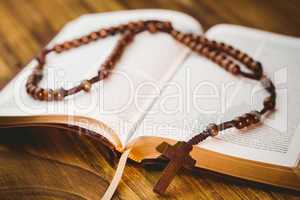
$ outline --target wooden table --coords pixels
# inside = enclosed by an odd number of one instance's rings
[[[254,0],[228,1],[194,0],[156,1],[138,0],[110,0],[104,1],[86,0],[0,0],[0,87],[2,87],[54,36],[65,23],[85,13],[111,11],[115,10],[139,8],[165,8],[183,11],[199,19],[205,29],[219,23],[229,23],[245,25],[275,32],[296,36],[300,36],[300,2],[296,0],[282,1]],[[55,129],[43,130],[37,128],[33,130],[26,129],[0,130],[0,199],[99,199],[108,185],[115,171],[116,166],[106,159],[108,155],[101,145],[85,137]],[[193,199],[300,199],[300,194],[295,192],[247,182],[204,171],[196,173],[184,173],[178,176],[169,189],[169,193],[162,198]],[[123,178],[114,199],[160,199],[152,191],[153,185],[161,172],[152,168],[146,169],[131,162],[126,168]]]

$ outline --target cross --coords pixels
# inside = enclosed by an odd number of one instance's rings
[[[169,162],[167,166],[162,173],[161,177],[156,184],[153,189],[153,191],[159,194],[163,194],[175,176],[178,171],[182,168],[191,168],[195,165],[196,161],[188,154],[193,150],[193,146],[185,142],[178,142],[174,145],[172,146],[165,142],[163,142],[156,148],[163,156],[169,159]]]

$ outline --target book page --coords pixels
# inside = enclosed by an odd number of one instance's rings
[[[100,121],[110,127],[114,132],[118,134],[123,145],[130,136],[135,125],[144,114],[157,96],[158,94],[155,88],[149,87],[143,83],[150,82],[163,84],[170,79],[180,64],[189,53],[188,49],[174,41],[169,35],[163,33],[151,34],[146,32],[138,35],[125,51],[121,59],[117,64],[111,75],[108,79],[93,85],[91,92],[87,93],[81,92],[66,98],[60,102],[43,102],[35,100],[25,92],[25,86],[26,80],[37,62],[34,60],[3,89],[0,100],[0,116],[4,117],[9,116],[38,116],[61,115],[85,117]],[[90,78],[96,75],[101,65],[108,56],[114,47],[120,36],[112,36],[57,55],[52,53],[47,58],[47,62],[44,72],[44,78],[40,85],[46,88],[58,88],[63,87],[67,89],[79,84],[82,80]],[[150,10],[142,10],[124,11],[100,14],[93,14],[85,15],[67,24],[49,45],[49,46],[90,33],[104,27],[108,27],[131,21],[146,20],[155,19],[171,21],[175,27],[182,31],[189,32],[201,33],[201,26],[192,18],[182,13],[164,10],[148,9]],[[81,123],[76,125],[93,130],[98,130],[83,119]],[[145,99],[138,96],[140,94],[145,92],[152,95],[150,98]],[[110,134],[101,133],[110,140]]]
[[[285,166],[296,166],[299,156],[300,148],[299,124],[300,120],[299,111],[300,103],[299,99],[300,91],[297,79],[300,75],[299,63],[300,39],[270,33],[247,28],[230,25],[218,25],[209,30],[206,35],[210,38],[231,44],[262,62],[266,75],[272,79],[276,87],[277,97],[276,111],[263,120],[263,124],[243,131],[232,129],[222,132],[217,138],[209,138],[197,146],[203,148],[224,154],[246,159]],[[159,99],[150,111],[132,139],[142,136],[154,136],[186,141],[201,131],[210,123],[220,123],[250,111],[261,109],[263,105],[263,100],[268,94],[261,86],[259,82],[233,76],[210,61],[193,53],[184,63],[180,70],[168,84]]]

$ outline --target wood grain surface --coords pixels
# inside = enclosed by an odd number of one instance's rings
[[[149,8],[164,8],[177,10],[185,12],[197,18],[206,29],[215,24],[224,23],[239,24],[294,36],[300,36],[300,1],[296,0],[283,1],[253,0],[220,1],[204,0],[176,0],[172,1],[160,0],[151,1],[147,0],[8,0],[0,0],[0,88],[4,86],[24,65],[36,55],[39,51],[63,26],[67,22],[85,13],[103,12],[126,9]],[[33,128],[35,129],[0,129],[0,199],[28,199],[32,200],[43,199],[57,200],[76,199],[99,199],[105,190],[113,176],[116,166],[109,158],[107,151],[97,142],[83,136],[53,128],[49,129]],[[296,192],[248,182],[200,170],[196,172],[185,172],[176,177],[165,196],[159,197],[152,192],[152,188],[161,171],[153,167],[144,167],[131,162],[126,168],[124,176],[113,199],[229,199],[233,200],[244,199],[300,199],[300,194]]]

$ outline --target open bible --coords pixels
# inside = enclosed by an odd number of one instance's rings
[[[254,81],[235,77],[207,59],[195,54],[169,36],[163,33],[152,34],[148,33],[140,33],[124,54],[109,78],[96,84],[89,93],[80,92],[61,101],[43,102],[35,100],[26,93],[25,85],[27,78],[38,62],[34,59],[0,92],[0,127],[51,126],[74,129],[103,138],[103,144],[111,146],[113,151],[123,152],[130,149],[129,158],[137,162],[157,158],[161,155],[155,148],[164,141],[173,144],[177,141],[185,141],[201,131],[211,122],[217,123],[231,119],[243,113],[262,108],[263,97],[268,96],[261,85]],[[155,19],[171,21],[175,28],[185,32],[203,34],[209,38],[230,44],[247,53],[263,63],[265,73],[275,82],[278,99],[275,112],[263,119],[263,123],[246,130],[229,129],[216,137],[208,139],[193,148],[191,155],[196,161],[196,167],[202,168],[245,179],[292,189],[300,190],[300,172],[299,167],[300,141],[299,88],[297,82],[300,72],[299,63],[300,39],[234,25],[216,25],[204,33],[199,23],[188,15],[174,11],[162,10],[134,10],[85,15],[67,24],[49,44],[49,48],[57,43],[72,39],[99,29],[131,21]],[[101,64],[109,54],[120,36],[115,36],[100,40],[62,54],[50,54],[45,69],[45,77],[40,84],[47,88],[70,88],[81,80],[96,74]]]

